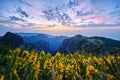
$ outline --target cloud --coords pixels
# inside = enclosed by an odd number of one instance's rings
[[[92,19],[90,20],[94,23],[105,23],[105,22],[107,19],[107,17],[102,16],[99,16],[95,17]]]
[[[17,0],[19,1],[17,5],[16,2],[11,0],[11,4],[12,2],[15,4],[14,6],[12,5],[8,5],[11,9],[7,11],[12,12],[9,14],[3,14],[7,17],[14,22],[16,22],[15,21],[19,23],[24,27],[34,27],[34,26],[33,24],[40,24],[45,27],[47,26],[50,27],[58,26],[58,27],[62,25],[63,26],[80,26],[78,27],[85,26],[91,26],[95,27],[104,26],[110,26],[110,23],[112,27],[113,25],[111,24],[116,24],[120,22],[119,20],[119,16],[118,16],[120,12],[118,8],[119,8],[119,4],[113,4],[112,7],[109,3],[113,1],[108,2],[108,5],[101,3],[104,3],[104,0],[69,0],[59,0],[61,1],[56,0],[52,2],[50,1],[52,0],[36,0],[33,2],[34,1],[24,0]],[[4,10],[0,11],[6,13],[8,13]],[[114,9],[114,12],[112,8],[115,7],[116,5],[116,9]],[[110,15],[110,11],[111,13],[113,15]],[[27,23],[29,24],[23,24],[23,23]],[[35,25],[36,26],[39,27],[39,25]],[[32,23],[34,23],[32,24],[30,24],[29,23]],[[109,0],[105,1],[107,2]],[[29,6],[33,5],[32,6],[32,7]],[[17,6],[17,10],[16,8]]]
[[[24,28],[30,28],[35,27],[35,24],[33,23],[25,23],[20,25]]]
[[[116,14],[120,14],[120,10],[115,10],[110,13],[112,15]]]
[[[84,25],[85,24],[81,25],[76,25],[76,27],[116,27],[120,26],[120,23],[112,24],[100,23],[97,24],[93,23],[89,24],[91,23]]]
[[[73,25],[76,24],[80,24],[82,20],[83,23],[87,23],[87,22],[89,23],[93,21],[91,18],[95,18],[96,16],[100,16],[104,13],[106,13],[106,11],[98,7],[97,8],[91,7],[90,2],[91,0],[88,1],[86,0],[87,1],[81,0],[82,1],[78,0],[69,0],[66,5],[65,3],[63,7],[63,5],[59,6],[56,6],[52,8],[47,8],[43,10],[44,17],[49,21],[54,21],[58,22],[63,25],[75,26]],[[100,19],[99,20],[100,22]],[[101,20],[102,22],[102,19]]]
[[[120,7],[120,5],[116,5],[115,8],[115,9],[119,9]]]
[[[19,7],[18,9],[17,7],[17,12],[19,13],[21,17],[29,17],[29,15]]]
[[[54,27],[59,25],[53,24],[49,25],[46,26],[50,27]]]
[[[71,18],[68,14],[64,12],[60,12],[57,10],[44,10],[43,13],[44,13],[46,18],[49,20],[57,21],[58,22],[64,25],[70,23],[71,22]]]
[[[79,0],[69,0],[68,6],[71,8],[75,6],[78,6],[79,4]]]
[[[77,16],[86,16],[94,14],[93,10],[90,10],[83,12],[83,10],[78,11],[76,12],[77,14]]]
[[[18,0],[19,2],[26,5],[31,7],[32,5],[22,0]]]
[[[25,20],[14,16],[10,16],[9,18],[14,21],[20,21],[24,22]]]

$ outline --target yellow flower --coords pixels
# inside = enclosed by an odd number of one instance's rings
[[[87,70],[90,71],[94,71],[94,67],[92,65],[88,65],[90,66],[87,66]]]
[[[45,59],[44,68],[45,69],[47,69],[51,71],[53,64],[52,65],[51,60],[47,59],[46,61]]]
[[[116,77],[110,74],[107,74],[108,78],[111,80],[117,80]]]
[[[20,80],[20,79],[17,73],[17,72],[16,68],[13,72],[13,73],[17,78],[19,80]]]
[[[18,53],[22,52],[21,51],[20,48],[16,48],[18,49],[14,50]]]
[[[4,80],[4,76],[3,74],[0,78],[0,80]]]
[[[43,49],[40,53],[41,56],[45,55],[45,53]]]
[[[29,55],[29,53],[26,49],[23,53],[26,55]]]
[[[68,64],[66,67],[66,71],[70,71],[71,70],[71,66]]]
[[[55,57],[60,57],[61,55],[58,51],[57,54],[56,53]]]
[[[12,72],[16,75],[17,75],[17,71],[16,69]]]
[[[62,80],[63,76],[62,75],[58,75],[56,79],[57,80]]]

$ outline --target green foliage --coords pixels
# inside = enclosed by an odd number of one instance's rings
[[[7,54],[11,48],[9,45],[6,45],[2,43],[0,43],[0,54],[3,56]]]

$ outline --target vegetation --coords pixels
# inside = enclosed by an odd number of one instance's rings
[[[6,55],[0,55],[0,80],[120,80],[120,54],[114,55],[115,56],[111,55],[102,57],[97,57],[89,54],[89,55],[84,52],[81,53],[77,52],[73,54],[66,54],[56,53],[56,55],[52,55],[49,53],[45,54],[44,50],[39,53],[38,52],[33,50],[33,51],[30,52],[26,50],[22,50],[19,48],[18,48],[14,50],[9,50]]]

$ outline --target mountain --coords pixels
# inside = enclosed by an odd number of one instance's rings
[[[66,53],[70,52],[73,53],[78,50],[84,51],[95,54],[98,53],[103,53],[107,52],[112,53],[119,52],[120,50],[120,41],[115,40],[107,38],[101,37],[87,37],[79,35],[77,35],[68,39],[65,39],[62,44],[62,45],[58,50],[61,52]]]
[[[3,46],[8,46],[9,47],[10,46],[12,48],[23,47],[25,49],[31,50],[35,49],[39,51],[44,50],[46,52],[51,52],[50,46],[48,42],[41,40],[35,41],[37,42],[30,43],[26,43],[23,38],[24,37],[22,37],[19,35],[14,33],[8,32],[4,35],[5,36],[0,37],[0,51],[2,47],[3,48],[6,48]]]
[[[23,37],[23,38],[26,43],[30,43],[39,42],[37,41],[41,40],[45,41],[49,39],[46,35],[42,34],[37,34],[39,35],[28,37]]]
[[[66,53],[70,51],[70,52],[74,52],[79,49],[78,44],[83,41],[83,40],[87,38],[88,37],[80,36],[82,35],[77,35],[75,36],[64,40],[60,48],[61,49],[57,49],[60,51]]]
[[[67,39],[68,38],[67,36],[52,36],[52,35],[48,35],[48,34],[35,34],[35,33],[33,34],[31,33],[29,34],[29,33],[20,33],[20,34],[18,33],[17,34],[21,35],[22,34],[22,37],[23,37],[25,43],[26,42],[26,43],[32,43],[32,44],[35,43],[41,40],[46,42],[49,43],[50,48],[53,51],[57,50],[61,45],[64,39]],[[29,35],[28,37],[27,34]],[[24,35],[23,35],[24,34]],[[31,35],[32,34],[32,35]],[[31,35],[31,36],[30,36]]]
[[[19,47],[24,44],[23,38],[20,36],[10,32],[8,32],[2,37],[1,38],[0,43],[2,44],[6,44],[12,47],[13,48]]]
[[[114,47],[120,47],[120,41],[107,38],[101,37],[96,37],[98,36],[94,37],[90,37],[90,39],[94,38],[95,39],[100,39],[104,42],[104,46],[109,47],[109,46]]]
[[[44,34],[32,33],[28,34],[30,33],[15,33],[7,32],[4,36],[0,37],[0,44],[1,44],[5,45],[3,44],[10,46],[12,48],[22,47],[22,48],[26,49],[31,50],[35,49],[39,51],[44,50],[46,52],[53,52],[57,50],[61,45],[64,39],[65,39],[69,38],[65,36],[55,36]]]
[[[22,37],[29,37],[39,35],[36,33],[14,33],[21,36]]]
[[[73,53],[79,50],[82,51],[84,51],[95,54],[109,52],[110,54],[115,53],[120,51],[120,41],[115,40],[103,37],[88,37],[80,35],[72,36],[74,37],[60,36],[55,36],[43,34],[37,34],[33,33],[35,34],[30,33],[30,34],[27,33],[26,35],[25,33],[23,34],[21,33],[19,36],[18,32],[17,34],[15,33],[7,32],[4,36],[0,37],[0,46],[1,46],[0,50],[4,48],[4,46],[8,45],[13,48],[16,48],[21,46],[25,49],[31,50],[35,49],[39,51],[44,50],[45,52],[49,52],[54,53],[57,51],[59,51],[63,53]],[[22,34],[22,36],[20,36],[21,34]],[[9,48],[8,46],[8,48],[7,51]],[[29,35],[27,36],[27,34]]]
[[[46,34],[38,33],[15,33],[23,37],[28,37],[40,35],[45,35],[50,38],[54,37],[54,36]]]
[[[44,50],[46,52],[51,52],[50,46],[48,42],[40,40],[37,42],[31,43],[27,43],[25,44],[25,48],[30,49],[28,50],[33,50],[34,49],[38,51]]]

